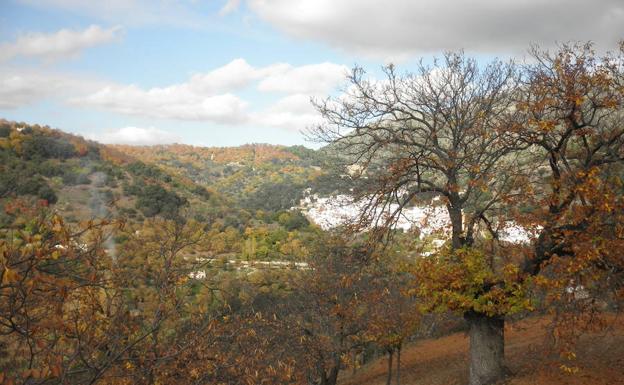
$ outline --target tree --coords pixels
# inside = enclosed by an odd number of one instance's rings
[[[402,271],[402,264],[400,260],[383,258],[380,262],[375,275],[373,290],[369,291],[367,300],[370,305],[367,333],[375,344],[382,348],[388,355],[388,362],[387,385],[391,384],[393,373],[393,358],[396,353],[396,384],[400,385],[401,367],[401,351],[405,342],[415,334],[420,325],[421,315],[416,300],[409,289],[413,278],[408,274]],[[397,269],[397,265],[401,268]]]
[[[0,304],[0,344],[2,351],[0,366],[7,383],[41,383],[47,380],[53,380],[57,383],[88,383],[97,379],[101,374],[92,357],[84,354],[94,345],[99,358],[108,358],[103,351],[105,346],[111,346],[120,329],[112,329],[110,325],[125,325],[124,312],[119,312],[117,297],[105,295],[106,272],[110,267],[111,260],[104,243],[107,234],[106,223],[90,223],[79,231],[74,231],[65,225],[61,218],[50,213],[45,206],[32,206],[18,199],[6,205],[15,222],[0,232],[0,261],[1,265]]]
[[[368,303],[366,299],[371,297],[366,294],[371,288],[370,274],[362,248],[351,244],[346,239],[333,235],[320,239],[309,260],[308,269],[299,271],[292,285],[296,295],[287,305],[291,310],[290,324],[300,331],[298,335],[307,355],[304,360],[309,361],[311,366],[308,374],[309,382],[321,385],[335,385],[341,368],[351,351],[364,344],[364,333],[367,327]]]
[[[188,275],[200,268],[201,263],[184,255],[188,250],[204,241],[203,227],[192,221],[186,223],[156,219],[148,221],[122,245],[113,245],[111,234],[120,228],[106,222],[90,222],[78,228],[71,228],[45,206],[31,207],[20,200],[6,205],[15,222],[0,232],[0,370],[4,383],[113,384],[154,384],[170,377],[167,363],[174,361],[193,346],[210,325],[209,318],[198,316],[196,307],[188,306],[192,301],[193,285]],[[189,324],[198,329],[189,331]],[[212,368],[203,361],[204,368]]]
[[[161,186],[156,184],[150,184],[139,190],[136,205],[137,209],[141,210],[145,216],[150,217],[157,215],[170,219],[176,218],[179,214],[179,209],[189,203],[185,198],[178,196],[175,192],[167,190]]]
[[[533,63],[520,68],[495,62],[481,68],[461,54],[447,54],[441,66],[437,61],[432,68],[420,66],[418,75],[397,76],[393,67],[386,68],[387,80],[378,84],[364,79],[362,70],[356,68],[350,78],[351,87],[343,98],[317,104],[327,122],[312,131],[313,137],[332,142],[346,165],[355,164],[367,181],[357,196],[365,202],[357,228],[372,224],[374,233],[387,234],[403,209],[424,193],[438,194],[445,203],[451,224],[449,245],[430,257],[421,257],[415,271],[419,296],[431,311],[450,309],[462,313],[470,326],[470,385],[493,383],[504,375],[504,316],[533,308],[537,301],[530,293],[544,288],[547,304],[563,300],[576,307],[582,303],[595,308],[598,301],[579,301],[574,292],[594,299],[612,292],[611,300],[621,300],[624,274],[621,252],[623,200],[621,175],[624,161],[624,103],[623,49],[599,59],[589,45],[562,46],[555,54],[532,49]],[[536,236],[517,246],[499,240],[500,230],[512,220],[536,231]]]
[[[460,53],[447,53],[441,61],[435,61],[431,68],[420,63],[417,73],[398,76],[393,65],[385,68],[386,80],[377,82],[367,80],[362,68],[355,68],[348,79],[350,87],[340,99],[329,99],[316,105],[326,122],[310,130],[310,136],[316,140],[331,143],[343,167],[357,165],[357,177],[368,179],[356,192],[358,200],[364,202],[357,227],[372,226],[375,233],[387,234],[399,217],[403,209],[425,194],[442,197],[451,222],[451,250],[457,250],[473,246],[480,224],[490,227],[502,204],[513,192],[515,159],[512,139],[505,129],[514,122],[514,96],[519,78],[516,67],[511,63],[492,62],[482,68],[476,62]],[[489,383],[503,375],[503,323],[500,314],[490,314],[467,308],[464,315],[471,326],[471,385]]]
[[[134,383],[154,384],[160,376],[166,375],[163,362],[173,360],[188,347],[184,344],[177,343],[176,338],[182,338],[188,320],[195,315],[196,309],[188,304],[192,302],[194,287],[188,276],[202,267],[202,262],[189,255],[189,251],[196,247],[204,245],[207,239],[202,225],[194,221],[168,220],[159,217],[147,220],[133,233],[128,235],[128,240],[119,249],[116,257],[118,262],[112,270],[114,287],[123,294],[125,310],[133,316],[128,324],[132,325],[136,331],[126,338],[136,335],[137,343],[125,351],[120,352],[123,360],[131,365]]]
[[[516,127],[517,139],[530,147],[535,172],[532,176],[532,188],[522,196],[522,205],[535,208],[522,214],[523,221],[537,226],[540,230],[531,250],[527,252],[520,266],[523,280],[530,280],[539,275],[538,281],[550,294],[546,299],[552,302],[567,302],[567,309],[594,310],[597,305],[622,300],[624,281],[624,259],[621,253],[623,245],[622,228],[624,196],[622,186],[622,169],[624,162],[624,41],[617,51],[598,57],[590,44],[563,45],[555,54],[532,48],[533,63],[526,67],[524,91],[518,103],[518,110],[522,112],[522,124]],[[586,301],[574,298],[579,290]],[[566,318],[575,319],[579,314],[567,313]]]

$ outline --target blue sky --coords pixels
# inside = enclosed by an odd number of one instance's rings
[[[104,142],[146,144],[178,142],[208,146],[227,146],[254,142],[308,145],[300,131],[320,120],[309,100],[337,94],[347,70],[356,64],[366,67],[374,78],[384,63],[394,62],[407,71],[421,56],[427,60],[444,50],[463,49],[480,58],[521,56],[531,42],[550,48],[557,42],[573,40],[594,40],[599,47],[612,48],[624,35],[624,8],[618,0],[504,0],[417,0],[413,1],[339,0],[111,0],[98,2],[79,0],[0,0],[0,118],[48,125]]]

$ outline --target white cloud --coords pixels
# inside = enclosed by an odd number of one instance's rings
[[[266,109],[253,115],[251,121],[263,126],[276,127],[288,130],[298,131],[312,125],[320,122],[321,117],[311,103],[309,95],[301,94],[294,94],[281,99]]]
[[[240,4],[240,0],[227,0],[224,6],[220,9],[219,14],[220,16],[224,16],[235,11],[239,8]]]
[[[240,123],[246,119],[247,102],[232,93],[247,86],[252,82],[279,67],[280,65],[257,69],[249,65],[244,59],[235,59],[229,63],[212,71],[193,75],[186,82],[163,87],[144,89],[134,85],[109,85],[85,97],[70,99],[71,104],[97,107],[125,114],[156,118],[162,118],[184,120],[207,121],[228,124]]]
[[[50,72],[25,70],[8,67],[0,67],[0,109],[12,109],[17,108],[31,104],[51,96],[61,99],[74,95],[91,92],[102,87],[105,83],[90,78]]]
[[[242,59],[236,59],[225,65],[207,73],[193,75],[186,82],[158,88],[144,89],[134,85],[109,85],[85,97],[71,99],[72,104],[95,107],[130,115],[157,118],[197,121],[206,121],[221,124],[239,124],[248,123],[302,129],[312,119],[309,100],[310,96],[329,92],[344,80],[346,67],[331,63],[325,63],[295,67],[285,63],[277,63],[264,67],[253,67]],[[262,112],[248,112],[249,103],[234,93],[256,83],[259,91],[265,92],[269,91],[280,92],[287,95]]]
[[[121,27],[117,26],[106,29],[96,25],[92,25],[84,30],[76,30],[62,29],[56,32],[47,34],[43,33],[29,33],[18,37],[16,41],[12,43],[5,43],[0,45],[0,61],[7,60],[20,56],[36,57],[52,59],[76,55],[83,50],[92,47],[113,41],[119,37],[121,33]]]
[[[620,0],[505,0],[416,0],[340,0],[247,0],[250,9],[259,16],[291,36],[322,41],[339,48],[383,58],[464,48],[470,51],[489,53],[509,53],[524,52],[531,42],[549,46],[557,41],[562,42],[573,40],[592,40],[600,45],[612,47],[615,42],[624,36],[624,3]]]
[[[28,77],[17,74],[9,74],[5,75],[0,75],[0,109],[12,109],[20,107],[41,99],[59,87],[60,83],[57,79],[53,79],[39,76],[34,76]]]
[[[8,67],[0,67],[0,110],[14,109],[46,99],[62,100],[74,106],[99,109],[116,113],[154,119],[165,119],[214,123],[220,125],[239,125],[282,128],[289,130],[300,130],[319,121],[320,117],[310,102],[310,98],[328,94],[345,80],[346,67],[332,63],[311,64],[298,67],[285,63],[277,63],[262,67],[254,67],[242,59],[236,59],[223,66],[205,73],[193,74],[187,81],[162,87],[144,88],[137,85],[116,84],[70,74],[25,70]],[[136,134],[141,131],[127,131],[106,134],[97,140],[113,141],[125,134]]]
[[[229,93],[217,95],[209,95],[195,92],[193,84],[186,83],[162,88],[153,88],[145,90],[134,85],[124,86],[108,86],[94,93],[83,98],[76,98],[69,100],[72,104],[98,107],[120,113],[155,118],[160,118],[184,120],[207,121],[226,124],[240,123],[246,119],[245,110],[248,104],[237,96]]]
[[[147,145],[178,143],[182,142],[181,137],[172,133],[152,127],[146,128],[142,128],[130,126],[108,131],[102,134],[98,134],[88,135],[88,138],[102,143],[109,144]]]
[[[261,68],[256,68],[247,63],[244,59],[238,58],[223,66],[204,74],[196,74],[190,79],[189,84],[192,88],[198,92],[209,93],[221,92],[238,90],[247,86],[252,82],[276,73],[281,73],[290,69],[290,65],[283,63],[277,63]]]
[[[290,93],[326,94],[334,90],[338,84],[344,82],[349,69],[345,66],[327,62],[318,64],[306,65],[298,67],[293,67],[289,66],[280,71],[275,71],[269,75],[259,83],[258,89],[262,91],[274,91]]]

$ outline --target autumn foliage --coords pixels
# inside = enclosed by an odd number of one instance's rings
[[[624,303],[624,43],[614,52],[599,57],[589,45],[563,45],[555,52],[531,49],[532,60],[523,65],[494,61],[484,66],[460,53],[449,53],[429,67],[421,63],[416,74],[400,75],[393,65],[385,68],[386,82],[370,81],[361,67],[353,70],[346,96],[315,103],[326,122],[310,130],[311,136],[331,144],[323,152],[361,205],[355,222],[329,233],[310,222],[296,207],[308,185],[325,180],[315,151],[257,144],[231,149],[171,145],[148,148],[102,146],[44,127],[23,127],[0,121],[2,225],[0,232],[0,384],[337,384],[346,370],[357,372],[368,359],[387,356],[387,383],[401,381],[401,353],[409,342],[431,335],[443,321],[470,334],[469,384],[489,385],[505,377],[505,322],[538,314],[553,322],[548,326],[561,371],[571,376],[579,373],[575,345],[585,333],[605,329]],[[107,195],[100,219],[64,218],[58,202],[60,184],[71,184],[71,194]],[[434,231],[401,231],[396,227],[404,211],[427,202],[445,210],[447,224]],[[522,229],[523,236],[513,241],[503,235],[509,228]]]

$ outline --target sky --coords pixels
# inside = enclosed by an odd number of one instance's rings
[[[11,120],[45,124],[101,142],[145,145],[179,143],[203,146],[233,146],[248,143],[301,144],[313,147],[301,131],[322,121],[309,100],[339,95],[349,70],[355,65],[363,66],[372,77],[380,76],[382,65],[394,63],[405,72],[422,58],[426,62],[445,51],[461,49],[483,61],[496,57],[521,59],[531,43],[547,48],[569,41],[593,41],[598,49],[613,49],[624,36],[624,0],[209,0],[0,0],[0,117]]]

